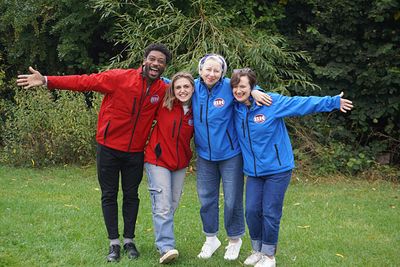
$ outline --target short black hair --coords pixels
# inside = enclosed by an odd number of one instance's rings
[[[144,58],[148,58],[147,57],[151,51],[158,51],[164,54],[166,58],[166,63],[168,64],[170,61],[172,57],[172,55],[168,48],[164,45],[159,43],[154,43],[152,44],[151,44],[145,48],[144,57]]]

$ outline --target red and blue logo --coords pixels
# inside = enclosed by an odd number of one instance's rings
[[[213,105],[218,108],[220,108],[224,106],[225,104],[225,102],[223,98],[218,98],[214,100]]]
[[[254,120],[255,123],[261,124],[265,122],[266,120],[266,118],[264,114],[259,114],[255,115],[253,120]]]
[[[159,96],[157,95],[153,95],[150,100],[151,103],[154,104],[158,103],[159,101]]]

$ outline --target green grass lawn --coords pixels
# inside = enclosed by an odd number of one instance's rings
[[[151,216],[150,202],[147,190],[147,182],[144,177],[140,190],[141,200],[136,232],[136,242],[142,256],[132,263],[125,256],[117,264],[107,264],[104,259],[108,249],[108,242],[101,211],[100,194],[95,168],[92,166],[87,168],[69,167],[38,170],[0,167],[0,266],[159,266],[158,262],[159,256],[155,249]],[[296,173],[286,195],[277,256],[278,266],[400,266],[400,190],[399,185],[383,181],[370,182],[366,181],[323,178],[319,183],[296,179]],[[219,238],[223,241],[223,245],[210,260],[204,261],[196,258],[204,240],[202,233],[194,175],[189,175],[186,179],[182,200],[176,214],[175,225],[177,244],[180,256],[173,266],[242,266],[245,259],[251,250],[248,233],[244,238],[244,243],[239,259],[229,263],[223,259],[224,247],[227,243],[222,219]]]

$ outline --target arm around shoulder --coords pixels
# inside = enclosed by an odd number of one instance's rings
[[[256,102],[256,104],[260,106],[264,105],[269,106],[272,104],[272,98],[266,93],[265,93],[263,89],[257,85],[256,86],[251,92],[252,97],[253,97]]]

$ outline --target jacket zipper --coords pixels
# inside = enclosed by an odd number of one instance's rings
[[[142,77],[142,89],[141,96],[140,98],[138,111],[136,116],[134,124],[131,135],[128,147],[128,151],[130,151],[130,149],[132,142],[134,134],[140,113],[144,100],[145,96],[144,95],[145,88],[144,87],[144,77]],[[145,94],[147,95],[149,91],[148,89],[148,92]]]
[[[202,122],[202,117],[203,105],[200,105],[200,122]]]
[[[208,140],[209,154],[209,160],[211,160],[211,151],[210,136],[209,132],[208,117],[208,110],[209,104],[208,106],[209,98],[210,93],[208,91],[207,98],[206,115],[206,120],[207,136]]]
[[[135,113],[136,101],[136,96],[134,99],[132,111],[132,115],[136,114]]]
[[[277,144],[274,144],[275,149],[278,161],[280,166],[282,165],[281,162],[278,149]]]
[[[255,154],[254,153],[251,140],[249,124],[248,120],[249,116],[249,112],[247,110],[246,117],[246,121],[248,133],[248,137],[250,146],[250,150],[251,150],[253,156],[254,172],[256,177],[257,177],[256,162]]]
[[[228,130],[226,130],[226,133],[228,137],[230,143],[231,149],[231,150],[235,150],[234,149],[231,137],[230,136]]]
[[[182,106],[181,111],[180,121],[179,123],[177,135],[176,147],[177,157],[177,170],[179,167],[180,160],[179,153],[179,137],[181,129],[182,123],[183,112],[183,108]],[[175,124],[174,122],[174,126],[175,128]]]
[[[104,141],[104,145],[106,142],[106,138],[108,130],[110,123],[110,119],[107,123],[106,128],[104,132],[104,136],[103,137]]]
[[[244,139],[246,137],[245,130],[245,126],[243,118],[242,120],[242,125],[243,135]]]
[[[172,132],[172,138],[174,138],[174,134],[176,125],[176,120],[174,120]]]

